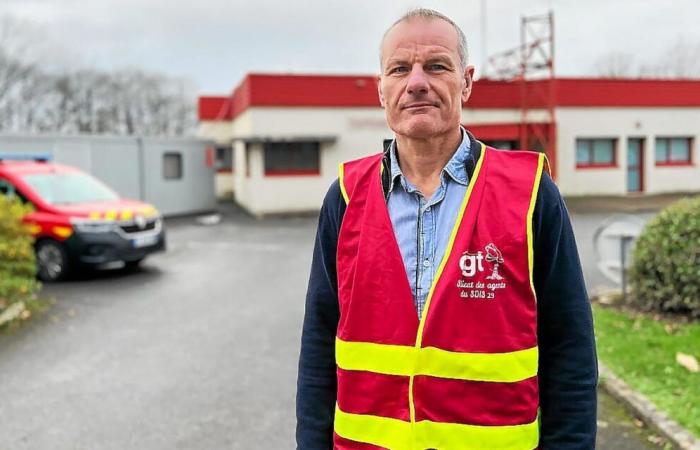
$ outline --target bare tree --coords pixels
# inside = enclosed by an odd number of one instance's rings
[[[105,133],[123,135],[184,135],[193,133],[196,124],[194,91],[186,80],[135,69],[111,71],[86,69],[58,72],[44,71],[25,57],[31,49],[30,40],[22,39],[24,26],[10,18],[1,18],[0,23],[0,131],[78,133]]]
[[[629,53],[617,51],[613,51],[602,56],[596,61],[595,65],[596,73],[600,76],[611,78],[629,78],[636,70],[636,66],[635,57]]]
[[[28,36],[23,31],[26,24],[17,20],[10,16],[0,16],[0,125],[13,120],[12,111],[8,105],[10,98],[21,90],[24,82],[36,69],[29,59],[31,45]]]
[[[700,42],[690,42],[680,39],[672,46],[667,51],[661,62],[657,66],[657,72],[659,76],[670,78],[696,78],[700,77]]]

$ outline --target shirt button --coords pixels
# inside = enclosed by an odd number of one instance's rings
[[[428,259],[425,259],[423,263],[423,266],[427,268],[428,267],[430,266],[430,263]]]
[[[429,212],[431,209],[431,207],[429,206],[424,210],[427,212]]]

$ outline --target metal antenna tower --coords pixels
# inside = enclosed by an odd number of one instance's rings
[[[545,152],[549,160],[552,176],[555,176],[556,160],[556,119],[555,115],[556,97],[556,89],[554,47],[554,22],[553,11],[543,15],[521,17],[521,43],[518,47],[498,53],[489,58],[490,78],[516,81],[520,84],[520,108],[521,112],[520,131],[520,148]],[[542,124],[541,109],[545,110],[545,123]]]

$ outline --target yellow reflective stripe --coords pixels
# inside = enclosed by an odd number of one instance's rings
[[[338,367],[345,370],[359,370],[391,375],[411,376],[414,372],[417,348],[410,346],[390,345],[361,342],[349,342],[336,338],[335,354]]]
[[[128,209],[121,212],[121,219],[124,220],[131,220],[133,217],[133,211]]]
[[[544,154],[540,153],[538,157],[538,165],[529,205],[526,222],[527,222],[527,234],[528,256],[528,265],[530,286],[534,297],[537,299],[534,284],[533,271],[534,273],[534,241],[532,224],[535,205],[539,189],[545,158]]]
[[[452,352],[430,347],[418,349],[418,357],[416,375],[427,375],[444,378],[467,380],[495,382],[517,382],[536,376],[538,364],[538,347],[533,347],[528,349],[504,353],[470,353]]]
[[[117,216],[117,214],[116,210],[110,210],[105,213],[105,219],[110,220],[115,220]]]
[[[520,425],[494,426],[486,426],[420,421],[413,424],[401,420],[376,416],[345,413],[336,406],[334,426],[334,431],[343,438],[375,445],[393,450],[422,450],[428,448],[444,450],[469,450],[473,449],[510,450],[532,450],[538,446],[539,438],[539,420],[537,419],[531,423]]]
[[[349,199],[344,183],[344,164],[340,162],[339,167],[339,183],[342,195],[345,201],[346,205],[349,203]]]
[[[344,412],[336,406],[334,424],[334,431],[340,436],[355,441],[360,442],[369,443],[392,450],[409,450],[413,448],[412,442],[411,423],[396,419],[377,416],[354,414]]]
[[[421,375],[453,379],[494,382],[517,382],[536,376],[538,364],[538,347],[504,353],[477,353],[453,352],[432,347],[418,348],[410,346],[390,345],[361,342],[350,342],[336,339],[336,361],[339,368],[346,370],[365,371],[390,375],[408,376]]]
[[[102,218],[100,212],[94,211],[89,213],[89,218],[95,220]]]
[[[488,426],[469,425],[424,421],[417,422],[415,426],[419,449],[430,448],[442,450],[469,450],[473,449],[486,450],[531,450],[537,447],[539,443],[539,424],[536,420],[531,423],[522,425]]]

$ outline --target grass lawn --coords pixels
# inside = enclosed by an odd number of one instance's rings
[[[700,361],[700,323],[678,324],[669,321],[659,320],[594,304],[593,309],[599,359],[615,373],[632,387],[648,397],[652,402],[693,433],[700,438],[700,372],[692,373],[676,362],[676,353],[680,352],[692,355]]]

